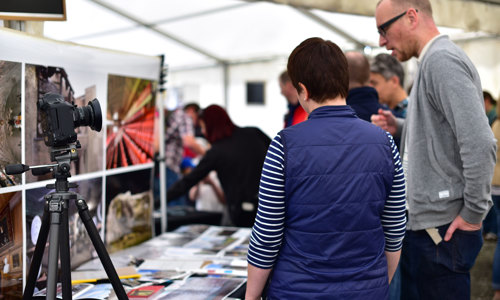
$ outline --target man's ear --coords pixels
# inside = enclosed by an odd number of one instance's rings
[[[417,10],[413,8],[410,8],[407,13],[408,17],[409,20],[412,28],[414,28],[418,23],[420,20],[420,16]]]
[[[392,83],[396,85],[400,85],[400,82],[399,77],[394,75],[395,76],[393,76],[389,79]]]

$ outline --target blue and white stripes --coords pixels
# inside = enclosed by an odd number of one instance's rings
[[[262,268],[271,268],[277,256],[282,239],[284,227],[285,207],[284,199],[285,195],[284,176],[284,154],[280,136],[278,134],[270,144],[264,163],[261,178],[259,189],[259,206],[256,218],[250,238],[250,247],[248,253],[248,260],[255,266]]]
[[[395,168],[392,188],[388,198],[386,201],[383,213],[381,220],[384,231],[386,243],[385,247],[386,251],[397,251],[401,249],[404,236],[406,229],[406,194],[404,173],[399,153],[391,135],[387,133],[390,140]]]
[[[285,211],[284,160],[283,146],[281,142],[281,138],[278,134],[271,143],[263,167],[259,191],[259,207],[250,239],[248,255],[248,262],[256,267],[264,269],[272,268],[277,256],[283,238]],[[388,134],[391,144],[395,169],[392,190],[385,204],[382,222],[386,243],[385,251],[398,251],[402,246],[402,240],[405,234],[406,224],[405,208],[406,204],[405,197],[405,181],[399,153],[390,134]]]

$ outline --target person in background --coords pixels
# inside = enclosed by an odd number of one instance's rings
[[[486,217],[483,222],[483,235],[485,240],[493,240],[491,241],[497,240],[498,236],[497,223],[496,209],[491,209],[488,213]],[[496,101],[488,91],[483,91],[483,95],[486,115],[487,115],[490,126],[491,126],[497,118],[497,108]]]
[[[224,226],[230,226],[231,222],[229,221],[224,193],[217,177],[216,171],[211,171],[207,176],[189,190],[187,197],[189,206],[193,206],[197,211],[201,211],[221,214],[221,221],[219,225]],[[198,156],[193,158],[189,156],[185,156],[181,164],[181,170],[184,177],[191,172],[196,166],[202,157]],[[196,137],[198,143],[207,150],[210,148],[210,144],[203,137]]]
[[[493,208],[495,212],[497,232],[500,232],[500,165],[500,120],[496,119],[492,125],[492,130],[495,137],[497,141],[497,159],[495,167],[494,172],[492,183],[492,192]],[[493,300],[500,300],[500,239],[497,239],[497,242],[493,260],[492,285],[494,291],[494,295]],[[496,106],[497,114],[499,114],[500,107]]]
[[[199,123],[199,115],[201,111],[200,105],[194,102],[191,102],[184,105],[183,109],[186,114],[191,118],[194,128],[195,137],[203,137]]]
[[[165,158],[167,182],[167,189],[180,178],[182,174],[180,168],[183,159],[184,147],[186,147],[198,155],[205,155],[205,150],[195,139],[193,122],[191,118],[186,114],[182,108],[178,108],[169,114],[167,120],[167,124],[165,134]],[[187,201],[184,194],[180,194],[173,198],[169,198],[168,204],[171,206],[179,206],[187,205]]]
[[[399,118],[405,118],[406,116],[408,103],[408,95],[404,89],[403,85],[404,83],[404,70],[402,65],[396,58],[388,54],[382,53],[375,56],[370,66],[370,86],[374,87],[377,91],[380,103],[381,103],[389,107],[395,116]]]
[[[201,110],[200,106],[197,103],[191,102],[184,105],[183,110],[186,116],[187,116],[191,119],[194,130],[194,136],[196,141],[201,147],[205,149],[203,142],[200,143],[200,139],[204,139],[199,123],[199,114]],[[198,151],[191,149],[193,148],[186,145],[184,147],[183,159],[188,158],[194,159],[199,157],[201,155]]]
[[[408,95],[403,87],[404,79],[404,71],[400,62],[394,57],[388,54],[383,53],[376,56],[370,66],[370,85],[376,89],[378,94],[380,103],[387,106],[397,118],[406,118],[408,102]],[[391,294],[393,290],[393,286],[399,284],[399,271],[396,272],[395,279],[391,285]],[[393,137],[399,150],[401,142],[399,137]],[[397,293],[395,289],[393,293]],[[400,297],[392,298],[390,299],[395,299]]]
[[[225,209],[225,196],[215,171],[211,171],[204,179],[190,189],[189,194],[190,200],[195,202],[195,206],[196,210],[201,211],[218,212],[223,213]],[[226,224],[220,224],[224,226]]]
[[[252,227],[257,209],[260,172],[270,140],[262,131],[254,127],[239,127],[234,124],[224,109],[217,105],[210,105],[200,114],[200,124],[203,132],[211,146],[194,169],[188,174],[173,184],[167,191],[167,199],[173,199],[187,192],[192,187],[206,177],[212,169],[216,171],[225,196],[229,217],[232,225],[242,227]]]
[[[490,125],[490,127],[497,118],[497,111],[496,106],[497,102],[496,101],[488,91],[483,91],[483,94],[485,109],[486,114],[488,118],[488,121]]]
[[[190,200],[190,204],[198,211],[218,212],[223,214],[225,203],[225,197],[219,182],[215,171],[211,171],[205,178],[189,190],[188,199]],[[181,170],[184,176],[190,173],[196,166],[193,159],[187,157],[183,159],[181,166]],[[226,224],[220,224],[224,226]]]
[[[280,74],[279,79],[279,84],[281,93],[286,99],[288,103],[288,111],[284,118],[284,128],[297,124],[307,119],[307,114],[304,110],[300,105],[298,99],[297,91],[293,86],[287,71],[285,70]]]
[[[227,210],[225,206],[225,197],[215,171],[211,171],[206,177],[197,184],[191,188],[188,195],[189,203],[195,206],[195,210],[202,211],[217,212],[224,213],[221,225],[229,224],[227,221]],[[203,135],[199,120],[199,114],[202,112],[200,106],[194,102],[184,105],[183,111],[190,117],[193,123],[195,131],[195,136],[197,141],[206,151],[210,146],[210,145]],[[189,147],[185,147],[183,160],[189,167],[187,172],[183,172],[185,175],[190,172],[198,163],[201,158],[201,156],[191,151]]]
[[[260,299],[268,278],[267,299],[387,299],[388,287],[399,259],[401,244],[406,229],[404,176],[398,151],[390,135],[372,124],[359,119],[346,101],[348,90],[348,70],[346,58],[340,48],[334,43],[318,38],[311,38],[302,42],[289,56],[288,71],[299,96],[300,103],[309,115],[308,120],[279,132],[269,148],[261,175],[258,212],[250,238],[246,300]]]
[[[348,105],[352,107],[358,117],[366,121],[370,122],[371,115],[376,114],[382,106],[380,105],[377,92],[373,87],[369,86],[370,72],[370,67],[368,59],[361,52],[350,51],[345,53],[347,59],[349,71],[349,92],[346,100]]]
[[[411,92],[406,120],[398,119],[389,111],[379,110],[379,114],[372,116],[372,122],[395,135],[401,135],[401,150],[404,170],[407,175],[408,227],[404,241],[401,261],[402,299],[470,299],[470,271],[482,246],[481,223],[491,206],[491,183],[496,157],[496,144],[485,114],[482,96],[482,89],[478,72],[466,54],[446,36],[440,34],[433,19],[430,0],[380,0],[376,6],[375,17],[378,29],[380,46],[384,46],[401,62],[416,56],[418,62],[418,68]]]

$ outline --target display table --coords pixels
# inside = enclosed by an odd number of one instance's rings
[[[158,299],[244,299],[247,263],[246,258],[251,228],[226,227],[203,225],[189,225],[179,227],[175,231],[162,234],[139,245],[110,254],[115,269],[124,268],[131,265],[136,267],[137,275],[130,279],[121,279],[127,292],[139,286],[150,285],[166,285]],[[89,272],[95,274],[103,269],[99,259],[95,259],[82,265],[71,275],[75,278],[83,272]],[[107,284],[107,291],[103,292],[105,285],[97,284],[94,288],[100,288],[101,296],[92,299],[116,299],[110,284]],[[82,294],[72,298],[77,299],[90,298],[88,295]],[[88,293],[93,290],[89,289]]]
[[[187,206],[183,207],[169,207],[167,211],[167,231],[173,231],[181,226],[192,224],[197,224],[214,225],[216,226],[221,224],[222,217],[222,213],[214,212],[202,211],[198,211],[193,208],[194,207]],[[154,225],[155,233],[161,233],[161,213],[159,212],[155,212]]]

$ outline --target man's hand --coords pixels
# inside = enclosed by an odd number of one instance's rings
[[[390,110],[387,110],[379,109],[377,114],[372,115],[371,117],[371,121],[373,124],[378,126],[382,128],[383,130],[388,131],[391,135],[395,135],[397,131],[397,126],[395,117]]]
[[[447,243],[452,237],[452,236],[456,229],[457,229],[465,231],[475,231],[480,229],[481,227],[481,223],[477,224],[473,224],[466,222],[459,214],[453,221],[450,225],[445,235],[444,239]]]

